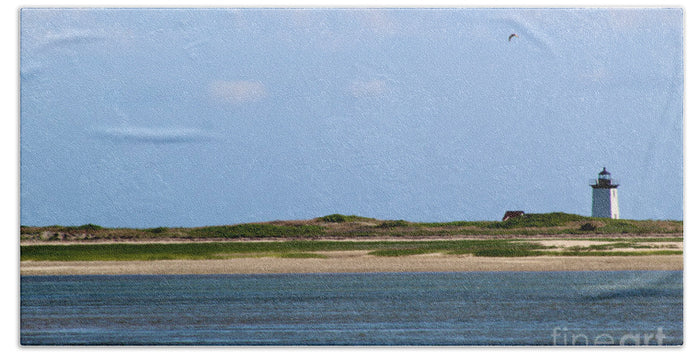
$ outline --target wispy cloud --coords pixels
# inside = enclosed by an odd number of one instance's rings
[[[235,104],[254,102],[261,100],[267,95],[267,91],[265,85],[256,81],[216,81],[210,84],[209,91],[212,98],[217,101],[226,103]]]
[[[103,41],[107,39],[105,35],[99,31],[76,29],[67,29],[56,32],[48,32],[42,38],[44,46],[50,46],[57,47],[69,45],[91,43]]]
[[[98,130],[97,135],[103,137],[116,141],[152,143],[164,144],[169,143],[182,143],[203,141],[212,139],[213,135],[203,130],[187,128],[163,128],[141,127],[120,127],[118,128],[106,128]]]

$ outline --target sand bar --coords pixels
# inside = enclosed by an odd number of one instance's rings
[[[476,257],[465,255],[428,254],[394,257],[378,257],[369,255],[361,251],[327,253],[327,258],[288,258],[266,257],[238,258],[215,260],[169,260],[147,261],[79,261],[63,262],[41,261],[21,261],[20,266],[20,275],[61,275],[114,274],[253,274],[276,273],[335,273],[400,272],[499,271],[603,271],[626,270],[683,270],[683,255],[620,256],[546,256],[524,257]]]

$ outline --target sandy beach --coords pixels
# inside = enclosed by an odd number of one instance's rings
[[[368,272],[428,272],[471,271],[601,271],[624,270],[683,270],[683,255],[625,256],[576,256],[496,257],[476,257],[465,255],[428,254],[394,257],[379,257],[368,255],[364,251],[324,252],[325,258],[287,258],[265,257],[238,258],[215,260],[169,260],[147,261],[87,261],[63,262],[41,261],[22,261],[20,267],[20,275],[149,274],[251,274],[274,273],[345,273]]]
[[[394,272],[448,272],[471,271],[604,271],[627,270],[683,270],[683,255],[641,255],[631,256],[611,255],[557,256],[499,257],[474,256],[470,254],[434,253],[398,256],[377,256],[370,254],[371,250],[345,250],[341,251],[315,251],[319,258],[286,258],[277,256],[254,254],[233,254],[220,259],[186,260],[90,261],[46,261],[26,260],[20,262],[20,275],[151,274],[252,274],[275,273],[339,273]],[[552,251],[561,251],[573,247],[587,247],[610,243],[605,241],[580,239],[540,238],[531,241],[550,247]],[[683,241],[660,241],[650,238],[649,241],[637,241],[637,245],[652,248],[647,250],[684,250]],[[62,245],[81,244],[76,242],[45,242],[41,244]],[[608,251],[633,251],[640,250],[617,246]],[[416,240],[431,241],[450,239],[424,237]],[[372,241],[389,240],[402,240],[399,238],[373,238]],[[162,243],[183,243],[183,241],[163,240]],[[20,245],[33,245],[37,242],[25,243]],[[142,243],[137,240],[128,243]]]

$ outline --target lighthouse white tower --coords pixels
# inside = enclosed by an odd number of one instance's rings
[[[598,174],[598,178],[592,182],[591,186],[593,190],[592,197],[592,217],[601,217],[606,218],[619,219],[619,212],[617,188],[619,185],[611,179],[610,174],[605,168]]]

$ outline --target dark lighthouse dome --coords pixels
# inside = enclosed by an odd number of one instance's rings
[[[599,179],[595,180],[595,184],[590,184],[594,188],[615,188],[619,186],[616,182],[611,179],[611,174],[607,171],[605,167],[604,167],[602,171],[598,174],[598,178]]]

